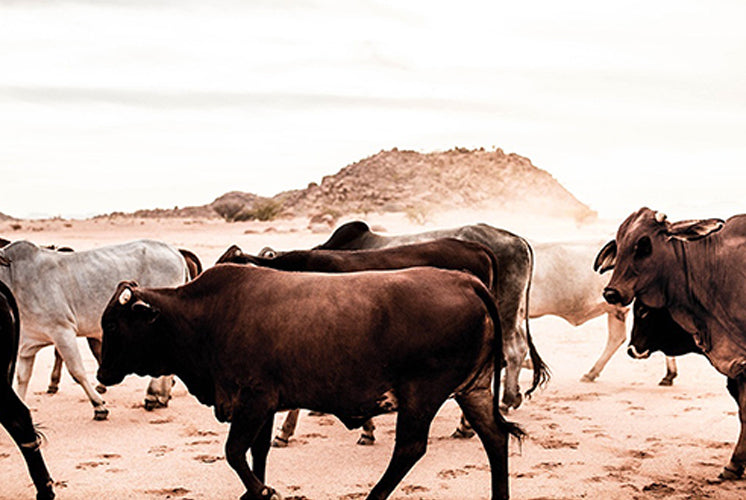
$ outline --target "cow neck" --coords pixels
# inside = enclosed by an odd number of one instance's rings
[[[684,292],[686,296],[687,311],[691,316],[696,330],[693,334],[698,341],[698,346],[705,354],[712,350],[712,343],[711,334],[703,318],[707,315],[707,310],[705,306],[699,298],[692,285],[693,277],[687,249],[685,242],[676,238],[672,239],[674,251],[683,268],[684,282]],[[675,295],[675,291],[668,296]],[[670,282],[667,288],[671,288]]]
[[[214,392],[209,371],[209,345],[205,341],[206,329],[202,327],[202,321],[199,309],[188,296],[160,295],[155,305],[161,308],[163,318],[169,326],[168,330],[168,340],[169,347],[164,355],[168,357],[170,367],[174,374],[183,380],[189,391],[205,404],[212,404],[214,400]],[[179,353],[175,357],[170,354]]]

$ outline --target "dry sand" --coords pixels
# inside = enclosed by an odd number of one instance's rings
[[[601,351],[606,339],[606,319],[597,318],[576,329],[558,318],[543,318],[530,323],[537,347],[554,374],[549,386],[508,416],[526,429],[530,437],[521,445],[511,442],[510,472],[512,496],[517,499],[746,498],[746,482],[711,484],[730,455],[739,428],[736,406],[725,390],[725,381],[702,356],[689,355],[679,359],[680,375],[672,388],[656,386],[664,371],[662,354],[645,361],[634,361],[619,351],[595,383],[579,382]],[[43,451],[55,481],[59,499],[126,498],[218,499],[239,497],[245,490],[225,461],[223,447],[228,425],[217,423],[210,408],[200,405],[178,381],[169,408],[148,413],[141,407],[146,381],[133,375],[104,395],[112,414],[107,422],[92,421],[92,407],[66,372],[58,395],[45,394],[53,351],[46,347],[37,358],[27,402],[48,440]],[[348,431],[333,417],[309,417],[303,412],[295,439],[289,448],[270,450],[267,481],[289,499],[363,499],[385,468],[392,450],[395,415],[377,418],[377,443],[371,447],[356,446],[357,431]],[[267,223],[224,223],[220,221],[140,220],[120,218],[111,220],[20,222],[22,228],[13,230],[9,221],[0,225],[0,236],[13,239],[27,238],[42,244],[68,245],[78,250],[144,237],[158,238],[196,252],[208,268],[232,242],[253,253],[267,244],[280,249],[305,248],[324,240],[328,234],[307,231],[305,219]],[[397,499],[489,499],[489,470],[479,441],[448,439],[458,419],[458,408],[452,400],[446,403],[433,423],[428,451],[391,497]],[[473,213],[440,215],[430,226],[450,226],[482,221],[540,240],[596,239],[614,234],[615,221],[580,227],[568,221]],[[0,432],[0,499],[33,498],[33,490],[20,455],[5,432]],[[394,232],[420,231],[430,227],[412,225],[404,216],[370,217],[370,221]],[[96,363],[81,342],[90,378],[94,380]],[[524,371],[520,380],[524,389],[530,382],[530,372]]]

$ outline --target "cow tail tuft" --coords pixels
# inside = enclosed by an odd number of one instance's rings
[[[503,342],[502,331],[499,313],[495,298],[491,292],[480,283],[480,286],[475,286],[475,291],[485,306],[487,310],[493,325],[493,361],[496,383],[494,384],[493,399],[493,416],[498,428],[502,431],[515,437],[520,441],[527,435],[524,430],[517,424],[505,420],[499,409],[500,379],[500,372],[504,357],[503,352]]]

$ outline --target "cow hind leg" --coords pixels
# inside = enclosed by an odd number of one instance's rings
[[[511,340],[504,340],[504,354],[506,363],[503,387],[502,405],[506,411],[512,408],[518,408],[522,403],[523,397],[520,390],[519,381],[519,377],[522,364],[527,355],[528,349],[525,330],[521,325],[515,325],[513,329],[513,334],[509,336]]]
[[[492,499],[507,499],[509,494],[508,475],[508,434],[505,429],[501,429],[495,421],[493,411],[493,396],[487,388],[478,388],[468,393],[457,395],[455,399],[463,410],[465,416],[471,423],[482,443],[489,459],[491,469],[492,489]]]
[[[52,371],[50,375],[50,382],[46,392],[49,394],[53,394],[57,393],[59,389],[59,384],[61,379],[62,363],[63,365],[62,358],[57,349],[55,349],[54,360]]]
[[[168,406],[168,403],[171,398],[171,390],[175,382],[173,375],[169,375],[151,379],[146,391],[146,395],[143,406],[148,411],[158,408],[164,408]]]
[[[675,358],[671,357],[666,357],[666,375],[661,380],[658,385],[663,386],[673,386],[673,381],[677,376],[677,367],[676,363]]]
[[[292,409],[294,410],[289,410],[279,432],[272,442],[272,447],[282,448],[288,446],[290,440],[296,429],[300,411],[299,409]]]
[[[375,444],[375,434],[374,436],[375,425],[372,419],[368,419],[363,425],[363,429],[359,438],[357,442],[358,445],[367,446]]]
[[[607,313],[607,325],[608,333],[607,342],[603,352],[588,373],[584,374],[581,378],[581,382],[593,382],[599,375],[613,355],[623,344],[626,339],[626,328],[624,318],[624,313]]]

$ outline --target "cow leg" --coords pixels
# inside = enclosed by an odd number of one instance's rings
[[[495,421],[493,411],[493,396],[487,388],[480,387],[466,394],[459,394],[455,398],[462,409],[466,418],[471,422],[484,447],[490,461],[492,484],[492,499],[507,499],[509,495],[508,464],[508,436],[506,432],[501,430]]]
[[[49,394],[54,394],[58,392],[61,377],[62,365],[63,364],[62,359],[57,349],[55,348],[54,360],[54,364],[50,376],[50,382],[46,392]]]
[[[300,410],[298,409],[288,410],[287,415],[279,432],[272,442],[272,446],[280,448],[288,446],[289,440],[294,433],[297,426]]]
[[[144,402],[144,407],[147,411],[151,411],[156,408],[164,408],[168,406],[168,402],[171,398],[171,389],[175,382],[173,375],[168,375],[155,378],[151,378],[146,391],[146,396]]]
[[[251,451],[253,472],[261,482],[265,483],[267,458],[269,452],[274,418],[274,414],[271,414],[267,419],[264,425],[260,430],[254,442],[251,447]]]
[[[528,349],[525,330],[522,325],[514,324],[509,335],[504,335],[503,349],[506,362],[502,401],[506,411],[512,408],[517,408],[521,405],[523,397],[521,393],[518,380],[523,361],[526,357]],[[502,332],[507,332],[504,328]]]
[[[451,436],[452,438],[461,439],[468,439],[474,436],[475,432],[470,424],[467,420],[463,412],[462,412],[458,426]]]
[[[375,442],[375,434],[374,436],[375,425],[372,419],[368,419],[363,425],[361,434],[357,442],[358,445],[362,445],[364,446],[369,445],[373,445]]]
[[[72,342],[60,342],[57,346],[68,371],[72,377],[83,389],[94,407],[94,420],[103,420],[107,419],[109,412],[99,394],[95,391],[87,378],[81,356],[76,344],[75,337],[72,335]],[[53,338],[68,338],[65,334]]]
[[[719,476],[720,480],[729,480],[740,479],[743,475],[746,464],[746,378],[740,376],[738,379],[728,378],[727,387],[730,394],[738,404],[740,425],[740,434],[731,458],[729,462]]]
[[[396,427],[395,445],[392,457],[384,474],[368,495],[366,500],[384,500],[388,497],[418,460],[425,454],[430,426],[437,411],[449,394],[441,394],[439,388],[445,385],[428,385],[411,383],[395,390],[399,404]]]
[[[272,489],[266,486],[260,478],[251,470],[246,459],[246,452],[256,443],[259,447],[256,457],[252,449],[252,458],[262,460],[262,452],[266,461],[267,450],[263,451],[265,447],[269,448],[269,440],[271,433],[273,412],[268,402],[256,399],[241,398],[241,406],[235,408],[225,448],[227,462],[236,472],[244,485],[246,492],[240,499],[245,500],[280,500],[280,496]],[[264,476],[265,464],[261,464],[260,471]],[[265,439],[266,443],[259,443],[259,439]]]
[[[102,357],[102,353],[101,340],[91,337],[87,337],[87,341],[90,349],[99,366],[100,366]],[[105,393],[107,389],[105,385],[98,383],[94,389],[101,394]]]
[[[673,381],[677,376],[677,367],[676,362],[674,357],[670,357],[666,356],[666,375],[661,380],[658,385],[663,386],[673,386]]]
[[[41,453],[40,447],[41,441],[35,431],[29,410],[12,390],[7,386],[0,390],[0,424],[6,429],[21,451],[32,479],[37,491],[37,500],[50,500],[54,498],[53,483]]]
[[[25,399],[35,360],[35,352],[29,356],[23,356],[18,358],[16,369],[16,376],[17,384],[16,393],[23,401]]]
[[[626,340],[626,326],[625,322],[626,312],[611,312],[607,314],[607,320],[608,336],[606,345],[604,350],[599,358],[588,373],[584,374],[580,380],[584,382],[593,382],[599,375],[612,356]]]

